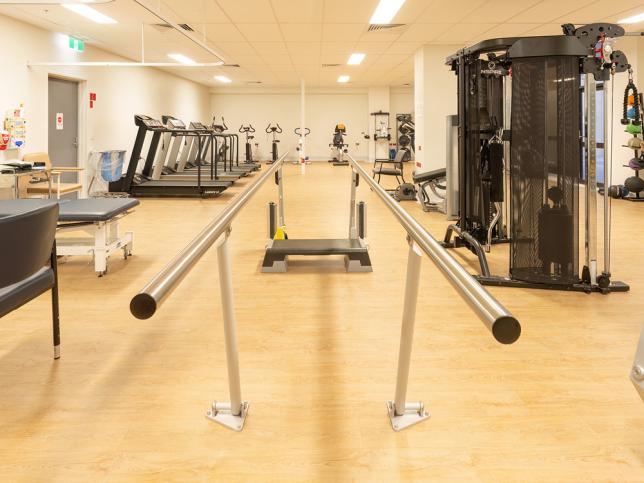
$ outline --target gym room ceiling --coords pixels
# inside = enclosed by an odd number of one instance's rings
[[[339,74],[350,74],[352,86],[413,85],[413,54],[422,44],[471,44],[486,38],[509,36],[558,34],[562,23],[582,24],[599,21],[616,22],[626,17],[644,12],[644,4],[625,0],[599,1],[576,0],[407,0],[391,23],[402,25],[369,32],[369,20],[379,0],[149,0],[147,4],[175,23],[188,25],[196,35],[222,54],[227,64],[239,64],[240,67],[177,68],[169,69],[182,76],[213,87],[222,87],[213,76],[224,75],[233,80],[232,85],[296,86],[303,77],[309,86],[336,86]],[[172,62],[168,54],[179,53],[203,63],[217,60],[173,29],[160,25],[161,21],[131,0],[116,0],[94,8],[116,20],[116,24],[100,25],[56,5],[5,5],[0,7],[1,13],[59,33],[77,36],[109,52],[137,61],[141,59],[141,32],[143,23],[146,62]],[[360,66],[346,66],[347,58],[354,52],[366,53],[366,57]],[[644,23],[625,26],[631,31],[644,30]],[[48,62],[58,59],[24,59],[33,62]]]

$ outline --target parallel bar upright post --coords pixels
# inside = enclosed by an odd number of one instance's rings
[[[208,418],[237,431],[242,431],[249,403],[242,401],[241,390],[239,360],[233,287],[231,260],[228,243],[229,231],[222,236],[217,246],[218,266],[224,328],[230,403],[213,403],[212,408],[207,414]]]
[[[349,227],[349,238],[352,239],[358,238],[358,232],[356,220],[356,191],[358,180],[358,175],[356,171],[351,167],[351,183],[350,206],[349,210],[350,214]]]
[[[409,248],[403,312],[399,350],[395,397],[395,401],[388,401],[388,410],[393,428],[396,432],[426,419],[430,416],[424,411],[424,406],[421,402],[408,404],[406,400],[411,358],[417,302],[419,289],[422,253],[413,240],[408,237]]]
[[[278,205],[279,227],[281,228],[285,226],[284,200],[283,179],[283,170],[281,166],[278,171]]]

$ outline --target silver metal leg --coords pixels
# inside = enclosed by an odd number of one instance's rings
[[[421,251],[413,241],[409,240],[409,249],[403,313],[396,384],[395,400],[386,402],[393,430],[399,431],[429,418],[422,402],[412,403],[407,403],[406,398],[413,338],[421,265]]]
[[[356,221],[356,187],[358,174],[352,169],[351,184],[350,206],[349,213],[350,211],[349,230],[349,238],[354,239],[358,238],[358,233]]]
[[[603,275],[610,276],[611,225],[611,199],[608,193],[612,178],[612,144],[611,146],[613,128],[612,124],[613,120],[613,103],[612,90],[613,80],[604,81],[604,166],[604,231],[604,266]]]
[[[590,273],[590,283],[595,286],[597,282],[597,191],[596,168],[596,131],[595,127],[596,119],[596,84],[593,74],[587,74],[585,80],[586,105],[587,109],[587,153],[586,160],[587,172],[586,199],[586,222],[585,226],[586,232],[586,264]]]
[[[279,227],[285,227],[284,201],[283,180],[283,169],[280,167],[278,171],[278,203],[279,223]]]
[[[229,231],[222,238],[217,247],[220,287],[224,325],[225,344],[230,397],[230,403],[213,402],[211,410],[206,413],[206,417],[236,431],[242,431],[250,404],[246,401],[242,401],[241,393],[239,363],[236,328],[236,319],[234,309],[234,302],[230,253],[228,246]]]

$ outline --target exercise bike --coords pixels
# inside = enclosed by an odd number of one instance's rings
[[[302,136],[301,129],[299,127],[294,129],[294,133],[298,136],[298,144],[296,148],[298,152],[298,159],[292,163],[296,165],[301,163],[301,158],[304,157],[304,164],[310,164],[309,158],[305,155],[302,137],[306,138],[310,134],[311,130],[308,128],[304,128],[305,130],[304,136]]]
[[[335,126],[333,140],[329,145],[332,149],[332,159],[328,161],[335,166],[348,166],[349,162],[344,159],[344,155],[347,151],[349,145],[344,142],[344,136],[347,136],[346,130],[346,126],[341,123]]]
[[[272,164],[276,162],[278,158],[278,148],[276,144],[280,142],[278,138],[277,140],[277,135],[282,133],[283,131],[277,122],[274,127],[270,122],[265,131],[268,134],[272,134],[272,159],[266,163],[268,164]]]
[[[241,125],[239,129],[239,133],[244,133],[246,137],[245,142],[245,163],[250,164],[254,164],[253,157],[252,146],[251,142],[254,138],[253,132],[254,134],[256,131],[250,122],[248,126]]]

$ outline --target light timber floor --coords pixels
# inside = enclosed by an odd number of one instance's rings
[[[0,320],[0,481],[121,481],[269,480],[382,481],[409,480],[464,481],[644,481],[644,405],[627,379],[644,316],[644,204],[614,202],[614,277],[632,284],[631,293],[603,295],[500,288],[489,289],[523,324],[522,338],[513,346],[500,346],[432,263],[424,257],[408,399],[425,401],[432,419],[398,434],[390,430],[384,402],[393,397],[407,251],[404,231],[364,183],[357,198],[368,202],[368,234],[374,273],[345,274],[341,259],[293,260],[288,274],[263,274],[259,271],[266,235],[266,202],[277,199],[275,185],[269,180],[234,222],[231,239],[243,396],[252,403],[245,431],[236,434],[204,419],[211,400],[228,400],[216,255],[212,248],[152,320],[138,321],[129,314],[129,299],[224,207],[254,176],[215,200],[146,200],[122,226],[135,231],[134,257],[126,261],[113,256],[107,277],[96,278],[89,258],[72,258],[60,267],[62,330],[62,359],[52,361],[48,294]],[[303,178],[294,166],[285,166],[286,220],[290,237],[343,237],[348,229],[349,169],[320,163],[309,166]],[[415,202],[402,204],[439,239],[447,224],[442,215],[424,213]],[[507,273],[507,247],[497,246],[490,257],[492,272]],[[462,250],[451,252],[474,272],[477,268],[475,256]]]

